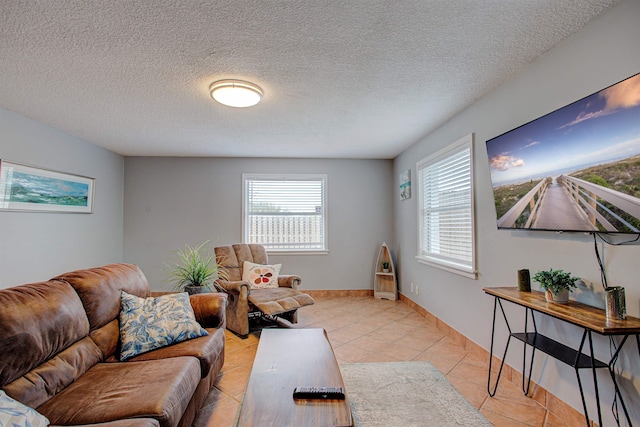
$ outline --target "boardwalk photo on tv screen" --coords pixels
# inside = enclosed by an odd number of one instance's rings
[[[498,228],[583,232],[640,233],[640,73],[492,139],[486,141],[496,211]]]

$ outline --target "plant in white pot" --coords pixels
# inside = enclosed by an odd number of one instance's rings
[[[382,264],[383,272],[388,273],[390,270],[390,263],[387,261],[383,261]]]
[[[190,295],[209,291],[213,285],[213,282],[219,278],[228,280],[226,272],[219,265],[213,252],[208,245],[207,241],[193,248],[187,244],[184,249],[176,250],[177,260],[173,265],[164,264],[167,268],[166,279],[174,284],[173,290],[182,292],[186,291]]]
[[[559,270],[551,269],[547,271],[539,271],[533,276],[533,280],[537,281],[544,290],[547,301],[566,304],[569,299],[569,293],[576,287],[576,283],[580,278],[572,276],[570,273]]]

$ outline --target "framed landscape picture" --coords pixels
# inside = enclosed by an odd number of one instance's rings
[[[7,161],[0,159],[0,210],[84,213],[92,213],[93,209],[94,179],[86,177],[43,169]]]

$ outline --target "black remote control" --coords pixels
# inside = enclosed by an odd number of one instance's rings
[[[333,399],[344,400],[345,396],[344,391],[342,387],[319,387],[299,386],[294,389],[293,394],[293,399]]]

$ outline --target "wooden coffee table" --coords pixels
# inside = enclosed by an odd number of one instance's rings
[[[261,335],[256,355],[236,424],[241,427],[250,426],[296,426],[317,426],[321,427],[344,426],[352,426],[353,422],[348,397],[343,400],[294,400],[292,394],[295,387],[300,386],[329,387],[344,387],[342,376],[331,346],[323,329],[263,329]]]

